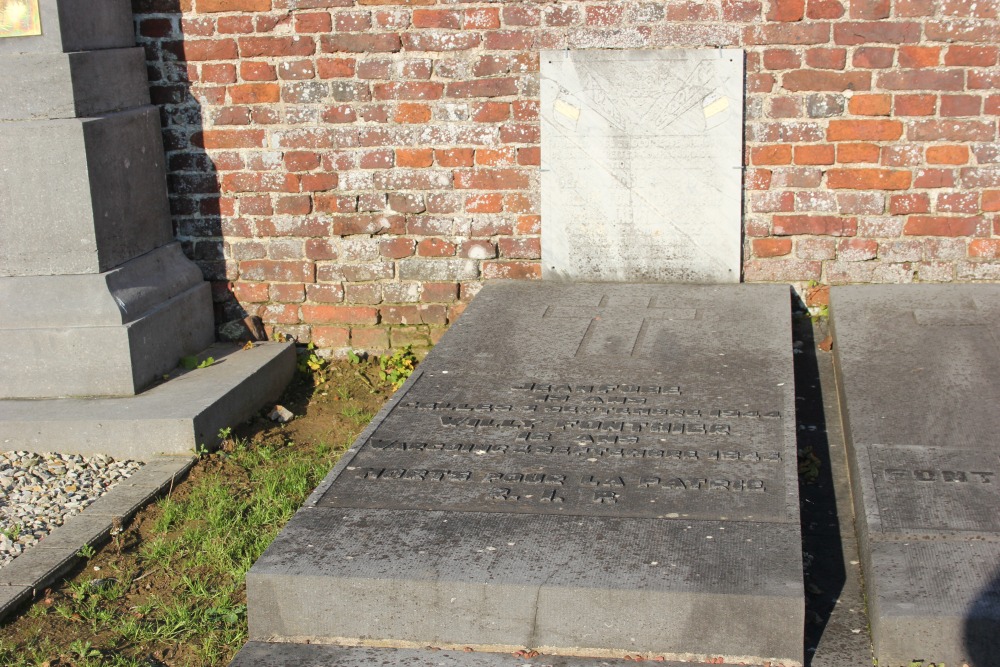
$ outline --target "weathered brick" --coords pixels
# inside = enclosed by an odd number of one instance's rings
[[[901,138],[903,131],[903,123],[895,120],[831,120],[828,127],[827,138],[831,141],[849,141],[853,140],[876,141],[889,141]]]
[[[946,164],[957,165],[966,164],[969,160],[969,148],[965,145],[938,145],[928,147],[926,154],[928,164]]]
[[[854,189],[899,190],[909,188],[911,180],[911,175],[910,171],[874,169],[832,169],[827,172],[827,183],[829,187],[837,189]]]
[[[978,217],[940,216],[912,215],[907,219],[902,234],[910,236],[943,236],[948,237],[971,236],[975,234],[982,219]]]
[[[792,247],[792,243],[791,239],[783,238],[766,238],[762,239],[753,239],[752,244],[753,252],[754,256],[762,258],[784,256],[790,254]]]
[[[773,222],[773,233],[778,236],[797,235],[802,234],[836,236],[853,236],[857,230],[857,219],[855,218],[832,215],[775,215]]]
[[[379,313],[377,308],[366,306],[325,305],[313,304],[303,304],[301,307],[302,321],[306,323],[315,323],[322,324],[329,323],[352,324],[366,324],[373,325],[378,323]]]

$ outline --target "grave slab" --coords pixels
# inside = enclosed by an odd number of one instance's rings
[[[912,660],[975,666],[993,664],[1000,644],[1000,452],[995,436],[1000,428],[997,406],[1000,388],[1000,285],[904,285],[835,287],[830,292],[837,367],[859,537],[876,660],[883,666],[909,665]]]
[[[740,281],[743,130],[743,51],[735,49],[667,49],[663,50],[566,50],[541,52],[541,186],[543,278],[550,279],[709,283]]]
[[[392,399],[247,575],[251,640],[367,643],[384,642],[399,646],[465,646],[496,651],[532,648],[547,653],[610,658],[636,653],[670,659],[802,664],[803,600],[788,289],[780,286],[673,286],[512,282],[488,284],[403,388]]]

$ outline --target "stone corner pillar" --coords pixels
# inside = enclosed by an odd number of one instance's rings
[[[136,47],[129,0],[26,0],[37,5],[42,34],[25,36],[0,36],[0,176],[0,335],[0,399],[69,396],[125,396],[137,394],[177,364],[180,357],[198,352],[214,342],[214,330],[210,288],[195,265],[184,256],[172,235],[158,110],[150,104],[143,49]]]

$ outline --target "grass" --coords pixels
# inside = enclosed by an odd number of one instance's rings
[[[0,665],[12,667],[201,667],[227,664],[247,639],[245,574],[391,392],[385,384],[374,393],[357,379],[356,367],[343,362],[327,367],[325,384],[336,391],[317,390],[311,377],[300,378],[296,390],[309,395],[298,403],[299,418],[287,425],[267,425],[252,435],[234,435],[225,440],[221,451],[201,457],[184,484],[141,514],[105,547],[92,553],[80,572],[43,596],[27,612],[0,629]],[[286,396],[281,400],[288,406],[296,402]]]

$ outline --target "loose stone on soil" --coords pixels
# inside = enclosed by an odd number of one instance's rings
[[[0,456],[0,567],[7,565],[27,548],[39,542],[68,517],[79,512],[106,493],[117,483],[128,478],[143,466],[139,461],[117,461],[105,455],[86,457],[80,455],[19,452],[2,452]]]

